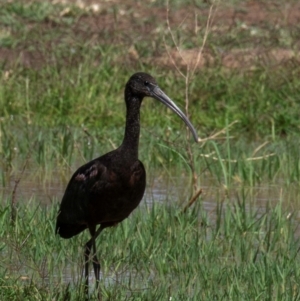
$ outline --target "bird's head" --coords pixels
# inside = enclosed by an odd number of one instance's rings
[[[185,123],[191,131],[196,142],[198,142],[198,137],[195,129],[189,120],[181,110],[177,106],[159,87],[155,79],[151,75],[141,72],[139,72],[132,75],[126,85],[125,94],[125,99],[127,103],[134,99],[137,100],[142,101],[144,97],[151,97],[158,100],[164,104],[179,116]]]
[[[146,73],[140,72],[138,72],[131,76],[129,80],[126,85],[126,89],[130,91],[132,96],[136,96],[142,99],[142,98],[147,96],[150,97],[154,97],[154,91],[158,86],[154,78],[150,75]]]

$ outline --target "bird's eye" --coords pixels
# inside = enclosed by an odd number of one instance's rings
[[[144,85],[147,86],[149,85],[149,82],[148,81],[144,81]]]

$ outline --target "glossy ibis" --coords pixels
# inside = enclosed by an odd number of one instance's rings
[[[85,264],[85,268],[86,294],[88,289],[88,263],[91,250],[93,251],[92,258],[96,281],[96,288],[99,282],[100,266],[96,253],[96,247],[95,240],[104,228],[112,226],[122,221],[129,216],[132,211],[138,206],[144,194],[146,183],[146,173],[143,165],[138,158],[138,150],[140,127],[140,108],[143,98],[148,96],[157,99],[176,113],[186,124],[192,133],[195,141],[198,141],[197,133],[189,120],[170,98],[160,89],[153,77],[148,74],[140,72],[132,75],[125,87],[125,99],[127,111],[125,133],[122,144],[117,149],[97,158],[82,166],[74,173],[67,187],[61,203],[57,218],[56,231],[62,238],[70,238],[80,233],[88,228],[92,238],[86,243],[84,252]],[[96,225],[100,225],[98,229],[96,231]]]

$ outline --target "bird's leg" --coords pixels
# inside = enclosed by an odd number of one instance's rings
[[[105,227],[102,225],[100,225],[100,226],[96,232],[95,233],[93,237],[93,263],[96,280],[96,288],[97,288],[99,283],[100,277],[100,264],[96,254],[96,242],[95,244],[96,239],[100,234]]]
[[[92,246],[92,240],[90,240],[86,243],[85,248],[84,254],[85,270],[85,294],[88,301],[88,295],[89,279],[88,280],[89,274],[89,258]]]
[[[92,261],[95,275],[96,281],[96,287],[98,287],[98,285],[100,278],[100,269],[101,267],[99,261],[97,257],[96,250],[95,237],[93,237],[92,242],[93,253],[92,257]]]
[[[95,229],[95,228],[90,227],[89,229],[92,236],[91,240],[89,240],[87,244],[85,245],[89,247],[89,252],[93,247],[92,260],[93,265],[96,281],[96,290],[98,289],[100,278],[100,269],[101,267],[99,261],[97,257],[96,250],[96,242],[95,244],[96,239],[105,227],[106,226],[100,225],[100,226],[96,232]],[[100,292],[98,294],[99,300],[101,299],[101,295]]]

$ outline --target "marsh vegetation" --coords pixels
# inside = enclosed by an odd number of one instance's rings
[[[126,221],[114,228],[105,230],[97,242],[102,268],[101,280],[103,300],[296,300],[300,299],[299,222],[300,179],[299,114],[300,110],[299,53],[300,30],[298,1],[270,1],[260,2],[232,1],[213,6],[195,1],[170,1],[167,12],[166,3],[161,1],[138,2],[126,1],[122,3],[106,2],[97,5],[88,1],[81,5],[72,2],[30,1],[2,1],[0,12],[0,174],[1,187],[0,214],[0,300],[83,300],[83,246],[88,238],[88,232],[69,240],[63,240],[54,235],[55,221],[59,202],[69,178],[78,166],[117,147],[122,140],[125,120],[124,86],[130,75],[140,70],[154,75],[161,87],[189,116],[202,140],[194,145],[181,120],[150,99],[144,99],[141,114],[141,131],[139,155],[149,175],[145,201]],[[191,202],[197,191],[201,195]]]

